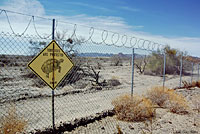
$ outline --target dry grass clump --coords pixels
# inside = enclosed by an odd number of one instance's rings
[[[200,81],[192,81],[192,83],[186,81],[182,81],[183,85],[183,88],[190,89],[190,88],[199,87],[200,89]]]
[[[165,87],[166,88],[160,87],[154,87],[150,89],[147,93],[147,97],[155,104],[161,107],[164,107],[164,104],[167,99],[168,101],[169,96],[168,92],[170,91],[169,89]]]
[[[0,134],[12,134],[23,133],[27,125],[27,121],[26,121],[18,116],[17,117],[16,110],[14,107],[11,107],[8,112],[8,115],[1,118],[0,121]]]
[[[147,98],[148,98],[155,104],[156,104],[161,107],[169,108],[171,112],[179,114],[188,113],[188,111],[189,107],[187,102],[185,98],[182,95],[175,93],[175,91],[171,89],[160,87],[155,87],[153,88],[147,92]]]
[[[196,86],[200,88],[200,80],[196,82]]]
[[[169,100],[167,101],[166,106],[169,108],[171,112],[179,114],[187,114],[189,109],[189,106],[186,99],[181,95],[174,92],[168,92],[169,96]]]
[[[131,97],[130,95],[122,95],[116,98],[112,101],[112,106],[113,104],[116,115],[119,120],[128,121],[142,121],[148,118],[150,118],[154,116],[154,109],[151,100],[148,99],[142,96],[139,96],[135,95]]]

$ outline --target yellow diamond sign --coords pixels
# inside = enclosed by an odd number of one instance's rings
[[[53,40],[35,57],[34,58],[28,65],[29,68],[38,76],[50,87],[53,89],[55,89],[66,75],[72,69],[73,65],[72,61],[70,59],[60,47],[56,42],[57,41]]]

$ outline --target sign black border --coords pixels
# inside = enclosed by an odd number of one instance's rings
[[[74,66],[74,64],[71,59],[61,48],[57,43],[55,40],[53,40],[44,48],[43,48],[42,52],[41,50],[39,54],[36,54],[38,55],[34,57],[28,64],[28,68],[35,74],[37,75],[35,76],[38,76],[44,83],[45,81],[45,84],[49,86],[52,90],[55,90],[56,88],[63,80],[68,74],[72,69]],[[49,84],[38,74],[33,70],[34,69],[30,67],[30,65],[37,57],[41,55],[46,48],[52,44],[53,43],[55,43],[65,55],[71,62],[72,64],[72,66],[69,70],[58,83],[55,87],[51,87],[50,84]]]

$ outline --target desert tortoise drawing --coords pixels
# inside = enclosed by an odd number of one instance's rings
[[[49,75],[52,71],[53,73],[53,62],[54,64],[54,71],[58,69],[59,74],[61,72],[61,68],[60,64],[65,60],[61,59],[60,60],[54,59],[49,59],[47,60],[43,63],[43,64],[41,68],[44,73],[45,73],[47,78],[49,78]]]

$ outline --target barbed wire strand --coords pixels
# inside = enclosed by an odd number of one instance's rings
[[[13,34],[20,36],[24,35],[28,29],[32,21],[32,16],[28,23],[23,32],[20,34],[15,33],[15,32],[10,22],[9,15],[8,17],[7,11],[4,10],[4,12],[6,16],[7,21],[11,30]],[[3,11],[2,10],[2,12],[3,12]]]
[[[38,37],[40,37],[42,39],[46,39],[51,38],[49,37],[53,35],[51,34],[47,35],[46,37],[42,37],[38,32],[36,27],[35,20],[34,18],[36,17],[32,16],[33,20],[33,26],[36,33]]]
[[[152,41],[139,38],[133,36],[129,36],[125,34],[123,35],[119,34],[121,33],[113,32],[108,30],[97,28],[91,27],[84,25],[79,25],[69,22],[68,22],[57,20],[55,29],[55,31],[58,25],[58,22],[70,24],[74,26],[72,34],[71,33],[70,38],[74,38],[76,41],[80,41],[77,34],[77,26],[81,26],[89,28],[88,39],[84,40],[81,40],[80,44],[81,43],[85,43],[90,41],[95,44],[99,45],[103,45],[130,48],[134,48],[152,51],[162,51],[162,50],[165,46],[158,43],[156,43]],[[29,27],[31,22],[33,22],[33,26],[36,33],[38,37],[39,37],[42,39],[48,39],[48,38],[53,35],[49,34],[48,36],[44,37],[41,36],[38,31],[36,25],[35,21],[35,17],[49,20],[53,20],[51,19],[37,16],[33,16],[26,14],[16,12],[5,10],[0,9],[2,14],[4,11],[10,28],[14,35],[15,34],[16,34],[13,29],[8,16],[7,12],[9,12],[21,15],[30,16],[31,16],[31,18],[27,26],[24,31],[20,36],[24,35],[26,31],[27,31]],[[94,41],[93,36],[97,30],[100,30],[101,32],[101,41],[98,42]],[[111,43],[106,42],[108,41],[109,34],[111,38]],[[117,43],[121,44],[122,45],[116,45]],[[116,40],[114,42],[114,38],[115,36]],[[135,40],[133,43],[133,39]],[[129,41],[129,45],[128,43]],[[119,42],[120,40],[120,43]],[[127,46],[128,45],[130,46]]]
[[[103,44],[104,41],[104,44],[111,46],[111,44],[105,43],[105,39],[102,37],[100,37],[104,39],[100,42],[96,42],[91,39],[92,43],[97,44],[98,45]],[[97,28],[94,29],[99,30],[100,30],[105,33],[105,31],[109,32],[110,33],[116,34],[118,32],[115,32],[103,29]],[[150,51],[154,51],[158,49],[155,49],[156,45],[154,45],[159,43],[153,43],[155,44],[151,47],[148,48],[152,48],[154,49],[150,49],[148,50]],[[63,21],[59,20],[60,22],[69,24],[74,25],[74,23]],[[132,48],[132,46],[135,46],[130,43],[130,47],[128,46],[124,46],[126,44],[122,43],[125,44],[120,46],[123,46],[127,48]],[[88,25],[76,24],[77,25],[90,28],[92,27],[86,26]],[[133,38],[137,38],[133,36],[133,37],[126,35],[128,37]],[[146,40],[144,39],[138,38],[138,40]],[[147,40],[145,41],[152,42],[154,41]],[[147,50],[149,49],[145,49],[141,48],[141,49],[146,50]],[[140,49],[140,47],[137,47],[137,49]],[[114,39],[111,39],[111,43],[112,41]],[[121,47],[116,45],[115,45],[117,47]],[[162,45],[164,47],[167,45]],[[120,35],[119,32],[118,34]],[[118,42],[117,40],[116,43]],[[122,40],[122,37],[121,38]]]
[[[10,22],[9,18],[6,11],[4,9],[5,16],[6,14],[7,21],[11,30],[13,34],[16,34],[13,29]]]
[[[49,20],[53,20],[52,19],[44,17],[38,16],[27,14],[17,12],[3,9],[0,9],[2,11],[4,11],[16,14],[25,16],[29,16],[32,17],[33,16],[37,18]]]
[[[86,43],[89,40],[91,40],[92,43],[99,45],[104,44],[110,46],[114,45],[114,46],[118,47],[122,47],[131,48],[135,46],[137,43],[137,47],[135,48],[140,49],[152,51],[161,50],[160,46],[162,45],[157,43],[156,43],[149,40],[142,39],[134,37],[130,37],[131,38],[130,41],[130,46],[126,46],[128,40],[128,36],[126,35],[121,35],[121,38],[119,33],[116,33],[112,32],[111,39],[112,44],[108,44],[106,41],[108,38],[108,30],[103,30],[101,34],[101,40],[103,41],[99,42],[95,42],[92,38],[93,34],[94,34],[94,30],[93,27],[90,27],[91,30],[92,28],[92,33],[90,34],[89,32],[89,36],[90,35],[88,39],[86,40],[85,41]],[[74,28],[73,32],[74,31],[71,37],[76,37],[76,39],[78,39],[77,36],[76,32],[77,26],[77,24],[75,24]],[[116,34],[118,35],[116,40],[115,43],[113,43],[113,39]],[[117,46],[119,45],[115,45],[117,42],[118,44],[119,39],[121,39],[121,44],[123,45]],[[136,40],[133,45],[132,40],[133,38],[137,39]],[[147,46],[145,48],[145,43],[148,42],[149,42]],[[83,42],[81,43],[84,43],[84,40]],[[140,44],[141,41],[141,46]],[[164,46],[163,44],[162,46]]]
[[[2,9],[0,13],[0,16],[3,11]]]

